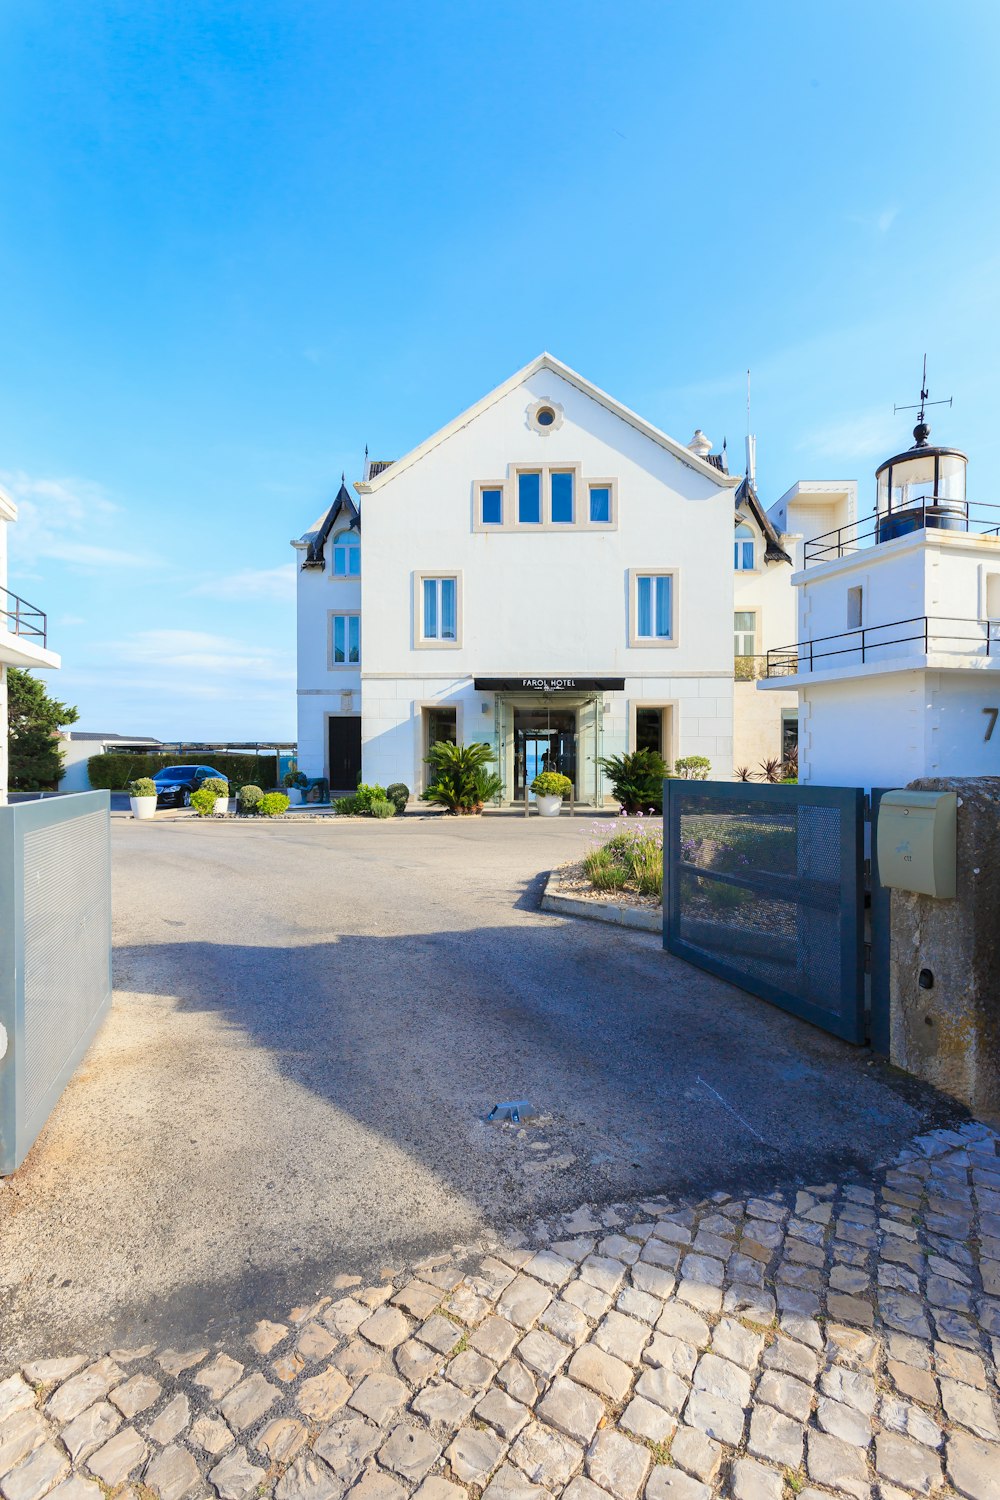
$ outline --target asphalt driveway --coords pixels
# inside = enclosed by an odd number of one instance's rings
[[[915,1132],[949,1116],[943,1102],[857,1051],[663,953],[658,938],[539,912],[542,875],[585,846],[589,820],[409,818],[390,822],[221,823],[114,821],[115,1008],[21,1172],[0,1186],[0,1364],[76,1346],[221,1337],[253,1323],[256,1309],[310,1297],[340,1271],[370,1274],[426,1249],[473,1241],[487,1226],[531,1221],[586,1201],[616,1201],[633,1193],[733,1186],[743,1193],[782,1180],[819,1181],[853,1163],[866,1168]],[[522,1130],[483,1123],[494,1102],[525,1097],[539,1112]]]

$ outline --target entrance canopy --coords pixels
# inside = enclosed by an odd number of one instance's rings
[[[625,683],[623,678],[572,676],[526,676],[497,678],[477,676],[474,680],[475,691],[500,692],[537,692],[541,693],[564,692],[573,693],[586,692],[623,691]]]

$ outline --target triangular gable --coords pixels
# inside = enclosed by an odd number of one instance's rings
[[[737,513],[742,509],[750,512],[765,538],[765,561],[783,561],[790,564],[793,560],[781,545],[779,535],[760,502],[753,484],[748,475],[740,481],[734,497]]]
[[[337,495],[325,518],[315,526],[301,567],[305,568],[321,568],[325,566],[325,545],[334,527],[339,519],[346,518],[348,522],[348,529],[355,529],[360,533],[360,513],[349,493],[342,475],[342,483]]]
[[[548,353],[544,352],[461,414],[368,482],[357,485],[358,492],[366,495],[375,493],[524,382],[543,370],[547,370],[561,378],[623,420],[699,474],[710,479],[721,488],[734,488],[739,482],[738,478],[722,472],[667,435]]]

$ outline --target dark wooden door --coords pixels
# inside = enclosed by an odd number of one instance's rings
[[[353,792],[358,784],[361,771],[361,716],[331,716],[328,721],[329,727],[329,778],[331,791]]]

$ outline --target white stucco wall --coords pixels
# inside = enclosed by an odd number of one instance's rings
[[[333,535],[325,547],[324,569],[302,569],[305,547],[296,546],[297,582],[297,733],[299,769],[311,778],[328,775],[328,719],[330,715],[356,715],[361,713],[361,679],[359,666],[335,666],[333,662],[330,618],[333,614],[362,611],[362,579],[336,578],[333,573]],[[364,626],[362,622],[362,658],[364,654]],[[362,547],[362,570],[364,566],[364,552]]]
[[[366,779],[419,781],[419,704],[443,700],[457,703],[460,737],[477,739],[493,728],[493,705],[484,719],[480,707],[491,695],[475,694],[470,678],[576,675],[627,678],[626,693],[611,696],[605,722],[603,754],[626,746],[630,698],[676,703],[675,754],[707,754],[717,775],[730,775],[732,751],[732,491],[692,468],[560,376],[545,370],[510,391],[406,470],[389,476],[363,503],[363,667],[364,772]],[[472,525],[475,481],[506,481],[513,466],[581,465],[580,504],[585,503],[587,480],[616,479],[618,487],[617,530],[477,532]],[[629,645],[629,571],[675,569],[675,645]],[[421,647],[415,642],[414,581],[420,573],[457,574],[461,581],[461,642],[455,647]],[[562,427],[541,436],[526,422],[526,408],[542,399],[563,407]]]

